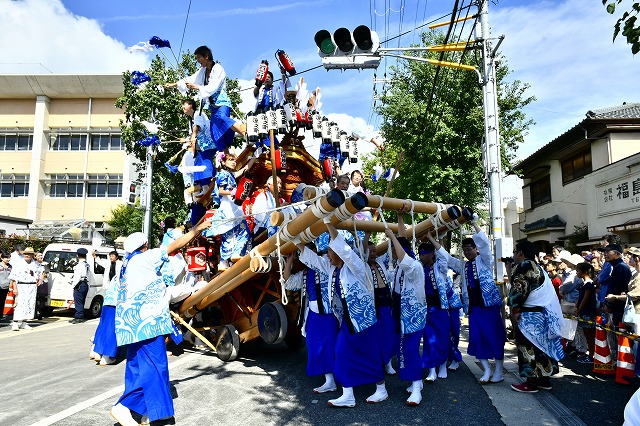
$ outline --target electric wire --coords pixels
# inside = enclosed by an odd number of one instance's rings
[[[182,53],[182,49],[184,38],[186,32],[187,24],[190,13],[190,11],[192,0],[189,0],[189,4],[186,16],[181,40],[180,45],[179,51],[178,58],[181,58]]]

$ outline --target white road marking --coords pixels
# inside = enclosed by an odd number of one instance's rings
[[[121,393],[124,391],[124,384],[111,389],[87,400],[74,405],[66,409],[32,424],[31,426],[48,426],[60,421],[86,409],[105,400]],[[190,361],[194,358],[202,355],[205,351],[191,354],[183,358],[169,364],[169,371]]]

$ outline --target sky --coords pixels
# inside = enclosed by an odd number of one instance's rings
[[[454,0],[317,0],[299,1],[291,0],[215,2],[208,0],[113,0],[97,2],[84,0],[0,0],[0,73],[60,73],[64,74],[119,73],[125,70],[144,70],[153,54],[131,53],[126,48],[155,35],[170,41],[175,53],[203,45],[209,46],[229,77],[240,79],[241,88],[250,88],[260,59],[268,59],[275,69],[274,52],[282,48],[289,54],[299,72],[321,64],[313,38],[319,29],[332,31],[340,27],[352,29],[363,24],[377,31],[386,48],[407,46],[419,39],[422,24],[449,20]],[[512,72],[507,81],[519,80],[531,86],[525,94],[538,99],[523,111],[535,122],[517,153],[518,158],[525,158],[584,119],[586,111],[640,101],[639,69],[640,58],[633,56],[622,38],[612,42],[612,29],[616,19],[605,12],[601,0],[492,0],[489,4],[489,18],[493,37],[506,36],[500,47]],[[379,93],[384,89],[381,84],[374,85],[374,70],[328,71],[321,68],[301,74],[310,89],[321,87],[323,112],[346,130],[375,131],[380,125],[380,118],[372,112],[374,89]],[[253,107],[251,89],[243,93],[243,112]],[[380,80],[394,60],[384,60],[375,74]],[[471,0],[460,0],[460,5],[468,5]]]

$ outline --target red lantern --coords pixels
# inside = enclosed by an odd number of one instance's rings
[[[189,272],[195,272],[204,271],[206,268],[206,252],[204,247],[192,247],[187,249],[187,253],[186,258]]]
[[[286,173],[287,164],[286,161],[286,154],[283,148],[281,147],[280,147],[274,152],[275,156],[275,166],[277,173],[282,174]]]
[[[331,158],[327,158],[322,161],[322,166],[323,176],[328,183],[331,179],[333,175],[333,162]]]
[[[277,50],[276,52],[277,58],[281,66],[290,76],[294,76],[296,73],[295,67],[293,63],[290,58],[285,51],[281,50]]]
[[[249,197],[252,191],[253,185],[253,181],[249,178],[245,176],[240,178],[238,185],[234,194],[234,201],[238,206],[242,205],[244,201]]]
[[[268,61],[264,60],[262,60],[256,72],[255,83],[256,87],[261,87],[261,86],[265,81],[267,76],[268,70]]]

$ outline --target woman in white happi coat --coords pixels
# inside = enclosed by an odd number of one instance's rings
[[[352,387],[375,382],[384,388],[384,379],[381,356],[376,337],[376,332],[373,326],[376,322],[376,316],[372,289],[368,269],[361,258],[350,248],[343,238],[331,224],[326,223],[331,239],[329,246],[328,259],[320,257],[310,249],[302,248],[300,259],[303,263],[327,275],[330,281],[329,292],[333,312],[341,326],[336,340],[334,373],[335,379],[343,388],[342,397],[328,401],[329,405],[339,407],[352,407],[356,405]]]
[[[301,290],[301,305],[298,324],[300,325],[302,333],[306,338],[308,359],[307,366],[307,376],[314,376],[323,374],[326,382],[321,386],[313,389],[314,393],[323,393],[337,390],[334,377],[335,345],[339,329],[339,325],[333,313],[329,297],[329,276],[321,270],[306,265],[300,261],[297,252],[293,252],[287,259],[283,275],[286,280],[285,286],[287,290],[296,291]],[[298,249],[315,251],[315,244],[309,242],[305,245],[299,244]],[[292,273],[295,268],[298,272]]]
[[[426,380],[432,382],[438,378],[443,379],[447,377],[447,363],[451,342],[449,315],[449,296],[455,293],[453,289],[453,282],[447,278],[447,253],[429,231],[427,235],[429,243],[422,243],[418,249],[420,260],[424,266],[425,282],[425,292],[427,296],[427,323],[424,329],[423,338],[422,366],[430,370]]]
[[[407,209],[404,207],[397,212],[398,222],[398,239],[390,229],[386,228],[385,233],[393,247],[393,254],[398,260],[397,268],[393,281],[392,297],[393,301],[392,315],[396,323],[396,343],[398,362],[398,374],[401,380],[411,381],[411,385],[407,390],[411,393],[406,403],[413,406],[420,404],[422,397],[422,360],[420,356],[420,343],[426,320],[427,310],[424,282],[425,282],[423,266],[415,257],[407,238],[402,216]]]
[[[17,332],[20,328],[27,329],[32,329],[26,322],[35,318],[35,307],[36,303],[37,287],[42,281],[42,277],[44,269],[39,263],[34,260],[35,253],[32,247],[27,247],[23,252],[23,261],[17,263],[13,268],[9,275],[9,279],[14,290],[14,296],[16,300],[12,326],[12,330]]]

